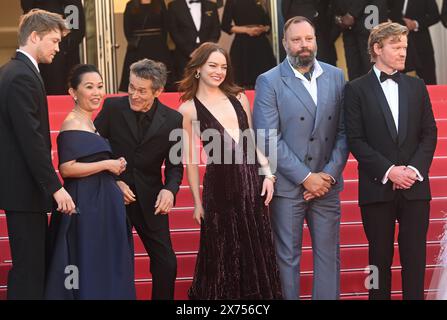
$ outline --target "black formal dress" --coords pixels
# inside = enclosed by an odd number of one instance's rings
[[[22,8],[25,13],[34,8],[38,8],[59,14],[67,18],[72,12],[65,13],[66,6],[76,6],[79,13],[78,28],[71,29],[69,34],[64,37],[59,45],[60,49],[59,53],[55,56],[51,64],[40,64],[39,67],[45,86],[47,95],[66,95],[68,92],[68,76],[72,68],[76,65],[80,63],[80,46],[85,34],[85,15],[81,0],[21,0]]]
[[[426,256],[426,238],[429,222],[429,202],[431,198],[429,178],[429,170],[436,146],[437,138],[437,129],[427,89],[422,80],[400,74],[397,92],[399,98],[397,128],[389,105],[379,80],[374,71],[347,84],[344,101],[346,129],[350,150],[358,161],[359,187],[359,200],[365,232],[369,243],[369,264],[377,266],[379,274],[378,287],[370,289],[370,299],[391,299],[391,266],[393,261],[395,222],[399,221],[399,234],[398,238],[402,275],[403,299],[423,299]],[[418,169],[424,181],[418,181],[408,190],[393,190],[393,183],[389,180],[383,185],[383,178],[392,165],[401,166],[411,166]]]
[[[13,264],[8,277],[8,299],[42,299],[44,292],[45,270],[45,242],[48,222],[46,214],[52,210],[52,195],[62,187],[52,164],[47,100],[43,81],[38,71],[29,58],[21,53],[17,53],[16,57],[0,68],[0,143],[2,150],[0,154],[0,207],[6,211],[7,225]]]
[[[196,97],[194,101],[201,132],[208,129],[217,130],[211,141],[221,141],[221,158],[214,163],[209,161],[207,165],[203,183],[203,205],[205,213],[204,219],[201,224],[200,244],[192,286],[189,291],[189,298],[194,299],[206,300],[213,299],[278,299],[282,297],[279,274],[277,267],[270,220],[269,211],[264,205],[260,194],[262,177],[258,174],[258,165],[247,154],[248,145],[254,146],[251,142],[236,141],[227,135],[225,128]],[[248,129],[248,123],[247,116],[240,102],[234,97],[229,97],[235,110],[240,128],[243,132]],[[226,155],[242,161],[231,164],[225,164]],[[216,156],[214,152],[207,157]],[[205,147],[208,142],[204,141]]]
[[[128,231],[123,195],[117,184],[114,175],[107,171],[103,171],[95,174],[80,178],[66,178],[64,186],[76,203],[78,212],[73,215],[67,215],[56,212],[52,214],[49,232],[50,237],[50,261],[47,272],[45,295],[46,299],[69,300],[96,300],[100,299],[127,300],[136,298],[134,281],[133,240]],[[109,143],[99,135],[91,132],[76,130],[62,131],[57,138],[59,160],[60,164],[74,160],[80,163],[91,163],[111,159],[111,149]],[[75,287],[66,287],[67,274],[65,270],[67,266],[77,267],[72,275],[79,275]]]
[[[166,189],[177,195],[183,176],[183,166],[180,155],[178,160],[170,158],[170,151],[173,146],[179,143],[178,139],[174,141],[170,141],[170,134],[176,130],[182,130],[182,118],[181,114],[162,104],[156,99],[148,114],[139,117],[132,109],[131,111],[128,96],[105,99],[103,108],[95,120],[95,126],[101,135],[109,140],[115,158],[124,157],[127,162],[127,169],[118,177],[123,181],[133,190],[137,201],[127,206],[127,214],[129,221],[135,228],[143,243],[150,257],[150,270],[152,274],[152,299],[173,299],[177,267],[176,255],[173,250],[170,236],[168,215],[164,214],[154,215],[156,199],[161,189]],[[164,179],[162,179],[162,164],[165,164]],[[138,116],[141,121],[137,121]]]
[[[128,44],[122,74],[121,82],[119,88],[120,91],[127,92],[128,89],[130,69],[131,64],[141,59],[146,58],[165,63],[169,73],[165,90],[169,91],[173,90],[173,67],[171,55],[167,45],[168,23],[167,9],[164,0],[154,0],[149,4],[143,4],[135,5],[135,1],[129,1],[126,6],[124,13],[124,31]]]
[[[404,17],[402,13],[404,5],[404,0],[396,0],[392,2],[390,14],[391,19],[395,22],[405,25],[403,17],[418,21],[419,27],[416,31],[411,31],[408,38],[409,45],[406,69],[411,70],[416,70],[417,75],[424,80],[427,85],[434,85],[437,83],[436,76],[436,69],[434,51],[431,36],[428,28],[440,21],[439,9],[435,0],[409,0]]]
[[[236,34],[231,46],[230,55],[236,83],[247,88],[253,88],[256,80],[258,76],[276,65],[272,47],[265,33],[252,37],[246,34]],[[222,22],[222,29],[229,34],[232,34],[231,29],[234,25],[241,26],[254,25],[271,26],[270,19],[260,0],[227,0],[225,6]]]
[[[190,59],[191,53],[204,42],[217,42],[220,37],[220,25],[216,3],[205,0],[201,0],[201,23],[199,31],[197,29],[187,4],[185,0],[175,0],[168,4],[169,28],[169,32],[176,47],[174,53],[174,63],[176,71],[176,80],[181,80],[183,77],[184,69]],[[199,42],[196,41],[199,37]]]

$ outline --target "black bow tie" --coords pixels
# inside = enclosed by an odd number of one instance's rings
[[[198,3],[202,2],[200,1],[202,0],[189,0],[189,4]]]
[[[398,83],[400,79],[400,73],[398,72],[393,73],[395,74],[390,75],[384,72],[381,72],[380,77],[380,81],[381,83],[389,79],[390,79]]]

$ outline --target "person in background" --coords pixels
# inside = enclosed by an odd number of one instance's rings
[[[262,73],[272,68],[276,64],[272,47],[267,37],[267,33],[270,32],[270,19],[268,14],[264,7],[262,0],[226,0],[222,21],[222,29],[230,35],[234,33],[235,37],[231,45],[230,56],[235,75],[235,82],[246,89],[253,89],[255,84],[256,78]]]
[[[166,86],[166,91],[171,91],[175,89],[174,82],[173,66],[171,54],[167,44],[168,28],[168,17],[166,5],[164,0],[132,0],[127,3],[124,13],[124,32],[128,43],[119,90],[123,92],[127,92],[129,83],[129,72],[131,64],[144,58],[150,59],[164,63],[167,67],[168,71],[168,78]]]

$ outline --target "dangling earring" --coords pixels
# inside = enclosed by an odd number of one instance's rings
[[[75,98],[72,99],[74,99],[74,103],[77,105],[78,104],[78,100],[76,96]]]
[[[197,70],[194,76],[197,80],[198,79],[200,78],[200,72]]]

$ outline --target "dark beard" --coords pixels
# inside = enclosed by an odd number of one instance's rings
[[[309,66],[313,65],[316,56],[316,52],[313,52],[309,50],[305,50],[297,53],[294,55],[288,53],[288,57],[289,61],[292,66],[292,67],[297,68],[309,67]],[[301,52],[302,53],[306,51],[309,52],[309,56],[304,57],[300,57]]]

